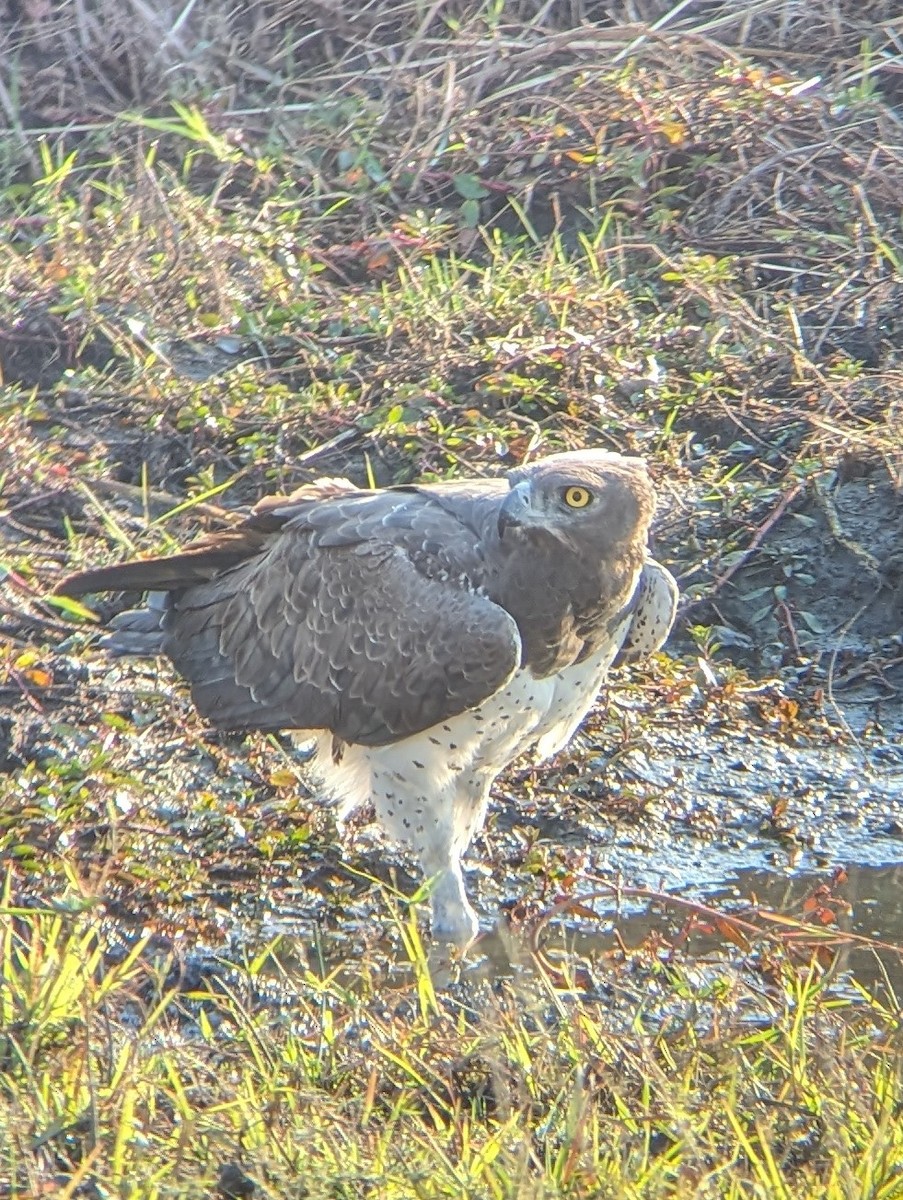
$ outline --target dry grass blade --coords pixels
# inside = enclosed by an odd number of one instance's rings
[[[903,20],[897,0],[419,0],[235,5],[224,1],[0,3],[0,334],[0,857],[8,880],[0,907],[0,1194],[292,1195],[480,1200],[739,1200],[740,1196],[827,1200],[897,1196],[903,1147],[900,1029],[901,562],[903,234],[900,229]],[[686,604],[669,654],[623,672],[566,756],[504,779],[473,861],[484,926],[505,910],[511,923],[464,959],[430,948],[416,924],[422,900],[403,860],[359,822],[341,836],[307,784],[305,756],[285,739],[210,734],[162,665],[104,659],[81,605],[41,599],[65,572],[130,553],[168,553],[268,496],[327,474],[367,486],[491,475],[541,454],[588,444],[647,457],[662,500],[654,553],[680,573]],[[617,875],[700,887],[698,902],[657,887],[613,887],[595,862]]]

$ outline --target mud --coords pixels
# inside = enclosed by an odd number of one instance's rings
[[[617,764],[588,750],[578,768],[594,784],[594,801],[564,789],[569,763],[538,779],[526,773],[507,777],[485,832],[477,839],[466,862],[469,889],[480,915],[483,938],[470,954],[467,969],[480,978],[502,978],[524,967],[523,937],[539,925],[544,946],[553,958],[574,962],[645,944],[668,948],[679,939],[687,910],[630,896],[630,887],[644,887],[734,913],[763,908],[805,921],[807,900],[821,887],[836,897],[836,929],[903,945],[903,741],[899,727],[855,743],[795,747],[733,728],[687,737],[678,729],[620,757]],[[221,914],[220,931],[230,959],[250,957],[277,938],[279,973],[355,970],[347,958],[349,943],[379,949],[397,978],[405,978],[408,960],[392,930],[391,907],[403,922],[407,909],[391,895],[413,893],[418,882],[394,849],[386,848],[374,826],[364,824],[346,838],[341,857],[318,875],[301,854],[296,877]],[[846,946],[834,962],[831,973],[852,994],[859,985],[884,996],[903,987],[903,957]],[[640,782],[650,795],[641,812],[618,807],[618,794]],[[344,883],[331,893],[325,878],[339,879],[346,870],[363,885],[353,898]],[[579,902],[544,924],[564,896]],[[599,894],[619,882],[629,893],[617,899]],[[383,897],[376,903],[372,882],[383,883]],[[695,953],[705,956],[706,942],[696,939]],[[580,898],[592,895],[592,917]],[[863,711],[848,714],[864,724]]]
[[[852,926],[903,943],[903,908],[898,891],[903,853],[903,515],[898,488],[887,471],[871,471],[802,492],[726,583],[713,582],[684,610],[666,661],[616,682],[607,704],[565,752],[541,770],[516,769],[498,783],[488,823],[467,858],[468,886],[486,930],[507,910],[535,915],[553,907],[562,892],[587,892],[598,877],[726,903],[755,892],[775,905],[845,871]],[[206,739],[179,685],[149,664],[111,664],[84,651],[85,637],[22,607],[21,592],[8,590],[4,629],[22,644],[47,639],[34,664],[10,674],[0,694],[0,766],[23,813],[19,862],[35,861],[20,898],[45,896],[48,853],[83,845],[85,877],[103,875],[122,838],[108,814],[109,796],[151,834],[127,846],[107,902],[110,915],[136,927],[149,920],[181,940],[244,956],[279,932],[303,947],[322,946],[327,957],[383,938],[393,889],[410,896],[421,883],[403,855],[365,824],[341,838],[314,798],[272,787],[271,772],[280,770],[279,752],[259,739]],[[43,775],[87,769],[86,781],[69,829],[47,800],[29,807]],[[612,924],[569,914],[555,923],[563,939],[609,937]],[[626,909],[618,917],[619,937],[644,936],[652,927],[642,912]],[[711,621],[711,644],[701,655],[688,630],[698,620]],[[8,531],[20,550],[45,534],[19,522]],[[113,782],[91,770],[100,745],[109,748]],[[184,861],[197,861],[200,879],[186,890]],[[111,733],[110,714],[126,724]]]
[[[795,669],[811,676],[814,665],[830,671],[835,688],[869,686],[872,695],[900,704],[903,680],[903,458],[897,481],[883,464],[839,464],[838,470],[812,480],[777,522],[764,544],[751,556],[717,597],[698,606],[729,626],[744,657],[761,670]],[[851,478],[844,477],[850,471],[863,472]]]

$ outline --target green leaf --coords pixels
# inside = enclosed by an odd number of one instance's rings
[[[474,199],[469,199],[464,201],[461,207],[461,212],[462,222],[466,228],[474,229],[479,224],[480,216],[479,202]]]
[[[88,607],[71,597],[59,595],[51,595],[43,598],[44,602],[59,609],[66,615],[73,618],[90,621],[95,623],[99,621],[99,617]]]
[[[826,627],[816,614],[808,611],[800,610],[798,615],[809,629],[814,633],[819,634],[823,634],[827,632]]]
[[[487,197],[490,193],[482,184],[477,176],[471,173],[465,173],[454,176],[452,182],[456,191],[463,199],[474,201]]]

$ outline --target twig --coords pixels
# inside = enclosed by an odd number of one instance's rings
[[[0,605],[0,616],[8,617],[22,625],[44,631],[50,631],[63,633],[69,635],[73,632],[73,626],[20,610],[12,609],[5,605]]]
[[[791,647],[796,661],[799,662],[803,661],[803,657],[799,641],[791,611],[785,600],[778,600],[776,608],[783,620],[791,643]]]
[[[159,507],[165,510],[177,507],[185,503],[184,497],[180,498],[164,490],[152,488],[145,488],[115,480],[96,478],[89,481],[91,488],[97,492],[111,494],[138,504]],[[206,502],[200,502],[192,506],[192,512],[219,521],[235,520],[236,515],[234,511]],[[239,478],[237,474],[235,480],[230,480],[230,487]]]
[[[26,702],[33,710],[43,715],[44,709],[40,702],[27,686],[21,674],[18,670],[11,668],[8,673],[8,678],[15,683]]]
[[[803,490],[804,484],[800,482],[793,486],[789,492],[785,493],[766,520],[759,526],[746,549],[736,561],[720,576],[716,579],[708,592],[692,601],[684,611],[688,611],[704,601],[711,601],[746,563],[790,505]]]
[[[819,476],[814,479],[816,498],[822,509],[834,539],[860,561],[867,570],[880,580],[881,576],[880,563],[876,557],[844,532],[834,501],[827,487]]]

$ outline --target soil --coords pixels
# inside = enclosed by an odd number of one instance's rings
[[[900,556],[903,507],[886,471],[875,468],[822,492],[812,488],[795,498],[730,577],[682,614],[672,644],[675,660],[616,680],[596,719],[547,770],[515,770],[500,781],[490,822],[469,855],[470,885],[486,924],[507,906],[529,913],[551,902],[558,878],[584,874],[651,884],[701,897],[722,895],[752,871],[758,878],[827,877],[840,868],[868,873],[899,861],[903,839],[903,657]],[[338,840],[333,824],[308,790],[288,741],[276,749],[264,739],[206,734],[167,668],[82,655],[83,635],[20,607],[7,579],[2,632],[49,644],[35,665],[11,673],[1,692],[0,770],[38,781],[73,771],[86,800],[78,814],[36,809],[33,785],[14,790],[19,821],[30,814],[19,856],[77,845],[86,876],[101,871],[112,846],[123,844],[118,822],[146,828],[117,861],[118,881],[104,889],[107,912],[131,925],[152,920],[162,932],[214,946],[252,947],[295,922],[298,929],[346,929],[350,921],[378,936],[386,909],[367,877],[410,893],[418,886],[402,854],[365,823]],[[19,551],[44,552],[47,524],[56,529],[61,510],[37,507],[7,520],[6,535]],[[697,666],[688,626],[713,613],[723,645]],[[298,785],[272,784],[286,762]],[[183,878],[188,862],[204,866],[187,890]],[[903,935],[888,910],[883,935]],[[106,756],[115,764],[112,781],[98,765]],[[122,812],[109,811],[112,784]]]
[[[894,708],[903,702],[903,492],[893,481],[885,465],[867,466],[860,476],[823,483],[816,480],[790,505],[727,585],[705,598],[693,613],[694,619],[705,619],[704,607],[736,636],[736,644],[746,651],[742,658],[760,672],[799,667],[801,678],[827,672],[834,691],[851,690],[860,701],[867,698],[884,701]]]

